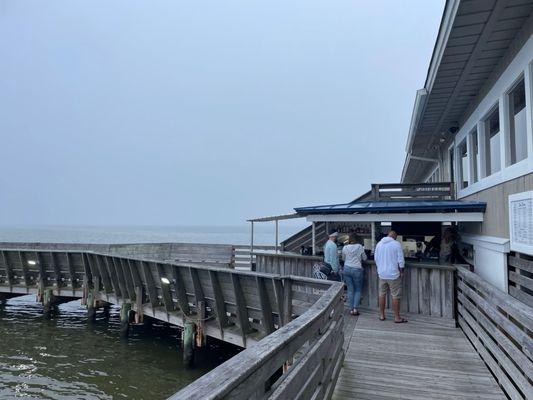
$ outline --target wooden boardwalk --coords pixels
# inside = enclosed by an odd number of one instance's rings
[[[447,327],[438,323],[438,319],[431,320],[421,315],[407,314],[408,324],[394,324],[390,314],[387,321],[379,321],[375,312],[364,312],[355,322],[355,317],[346,314],[346,358],[332,399],[363,399],[367,400],[388,399],[500,399],[506,398],[488,369],[460,329]]]

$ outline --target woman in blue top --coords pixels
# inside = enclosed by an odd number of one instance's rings
[[[367,260],[367,257],[363,247],[359,242],[359,237],[353,233],[349,235],[349,244],[345,245],[342,251],[342,257],[344,261],[344,280],[348,289],[348,297],[347,301],[352,315],[359,315],[358,309],[362,291],[364,270],[363,271],[362,261]]]

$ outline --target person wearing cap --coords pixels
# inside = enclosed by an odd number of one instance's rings
[[[332,269],[332,274],[335,278],[339,277],[339,266],[340,268],[337,246],[336,242],[337,242],[338,233],[335,229],[329,232],[329,239],[326,243],[324,247],[324,262],[330,265]]]

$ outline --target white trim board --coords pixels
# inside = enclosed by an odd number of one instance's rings
[[[361,222],[483,222],[483,213],[479,212],[457,212],[455,213],[393,213],[371,214],[324,214],[308,215],[306,218],[308,222],[350,222],[354,221]]]
[[[503,253],[508,253],[510,250],[510,241],[509,239],[490,236],[478,235],[475,234],[461,233],[461,238],[462,242],[476,246],[482,247],[491,250],[497,251]]]

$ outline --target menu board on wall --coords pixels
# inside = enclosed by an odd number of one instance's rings
[[[532,191],[509,195],[509,206],[510,244],[511,250],[527,254],[533,255],[533,191]]]

